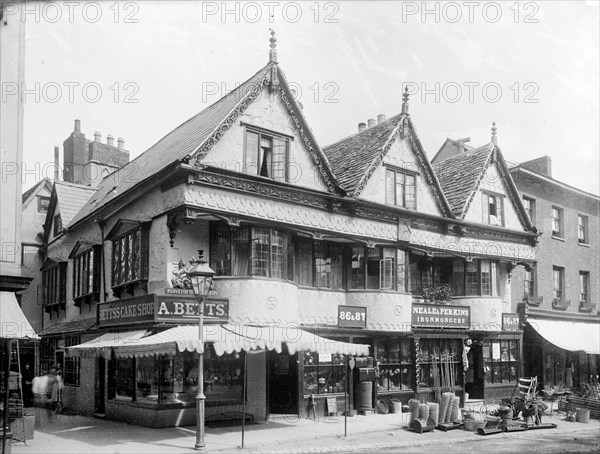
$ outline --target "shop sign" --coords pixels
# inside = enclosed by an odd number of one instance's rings
[[[186,323],[197,323],[199,314],[199,305],[198,300],[194,297],[170,295],[156,295],[156,322],[163,322]],[[229,300],[225,298],[213,298],[209,297],[205,300],[204,307],[204,317],[205,323],[227,323],[229,318]]]
[[[367,307],[354,306],[338,305],[338,327],[366,328]]]
[[[520,320],[519,318],[519,314],[509,313],[502,313],[502,330],[513,331],[519,331],[519,324]]]
[[[195,296],[194,293],[193,289],[185,288],[176,288],[166,287],[168,288],[164,288],[164,293],[168,295],[186,295]],[[210,290],[208,294],[210,296],[216,296],[218,295],[216,291],[214,290]]]
[[[132,298],[104,303],[98,305],[97,314],[98,326],[110,326],[128,324],[133,324],[143,322],[150,322],[154,321],[155,298],[155,294],[150,294]]]
[[[412,326],[422,328],[451,328],[470,329],[470,307],[460,306],[439,305],[425,304],[413,304],[411,313],[412,315]]]

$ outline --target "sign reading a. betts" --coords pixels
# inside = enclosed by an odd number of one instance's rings
[[[366,326],[367,307],[354,306],[338,305],[338,327],[352,327],[365,328]]]
[[[181,323],[187,320],[192,323],[197,322],[193,319],[198,316],[199,303],[195,297],[187,298],[183,296],[165,295],[157,295],[157,300],[156,321],[174,321]],[[204,308],[205,323],[218,322],[227,322],[229,315],[229,300],[224,298],[209,298],[205,299]]]
[[[519,314],[509,313],[502,313],[502,330],[515,331],[519,331]]]
[[[470,326],[470,307],[423,304],[412,304],[412,327],[456,328],[468,329]]]

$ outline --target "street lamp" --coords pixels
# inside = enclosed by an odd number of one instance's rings
[[[188,271],[188,276],[191,281],[194,294],[198,300],[199,306],[199,320],[198,324],[199,330],[200,350],[198,356],[198,392],[196,398],[196,408],[197,416],[195,449],[199,450],[205,447],[205,429],[204,425],[205,419],[205,403],[206,397],[204,394],[204,338],[203,334],[204,314],[204,306],[205,300],[211,288],[213,277],[216,273],[210,267],[203,259],[203,251],[199,249],[199,262]]]

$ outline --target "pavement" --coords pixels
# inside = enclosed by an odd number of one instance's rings
[[[446,432],[437,430],[420,434],[407,429],[408,414],[378,414],[358,415],[347,418],[347,436],[345,436],[344,416],[326,417],[316,420],[291,417],[272,417],[267,421],[246,426],[244,433],[244,448],[242,449],[242,426],[214,428],[207,427],[204,452],[217,453],[277,453],[281,454],[363,452],[383,451],[424,452],[443,451],[444,446],[465,442],[482,442],[480,449],[484,450],[485,440],[504,438],[539,438],[542,433],[563,434],[568,437],[593,433],[600,434],[600,421],[591,419],[589,423],[570,422],[563,420],[564,413],[544,418],[544,422],[557,423],[557,428],[481,436],[473,432],[457,429]],[[187,427],[155,429],[78,415],[57,415],[40,408],[31,408],[25,412],[36,415],[34,438],[25,442],[13,442],[11,447],[14,454],[86,453],[179,453],[192,452],[195,444],[195,427]]]

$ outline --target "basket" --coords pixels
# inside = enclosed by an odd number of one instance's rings
[[[486,421],[464,420],[463,421],[463,428],[464,430],[476,432],[479,428],[484,429],[486,425]]]

